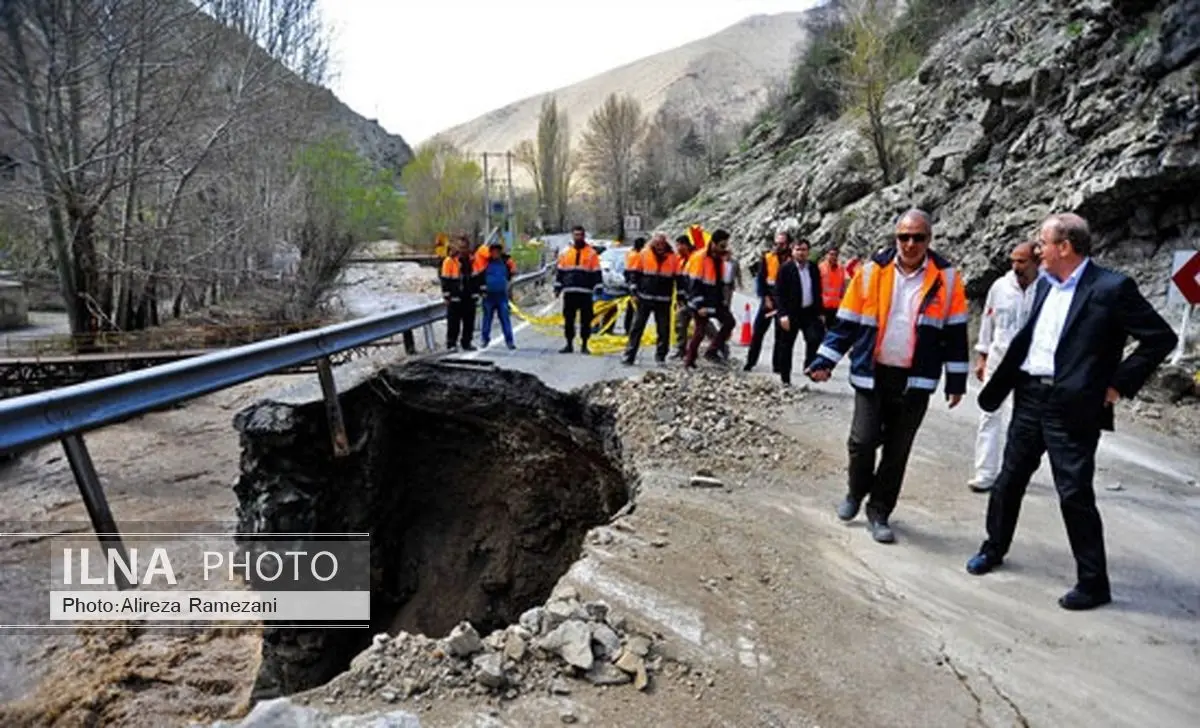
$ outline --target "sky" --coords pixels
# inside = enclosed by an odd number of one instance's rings
[[[321,0],[323,16],[332,29],[335,78],[331,86],[340,99],[361,115],[373,119],[414,146],[443,130],[520,99],[569,85],[628,62],[711,35],[750,15],[802,10],[816,3],[805,0],[521,0]]]

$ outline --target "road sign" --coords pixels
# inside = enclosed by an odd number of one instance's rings
[[[1200,304],[1200,251],[1176,251],[1173,256],[1172,275],[1171,280],[1173,285],[1168,287],[1168,304],[1172,305],[1181,304]]]

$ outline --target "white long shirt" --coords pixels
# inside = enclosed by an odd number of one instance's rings
[[[878,363],[888,366],[906,368],[911,366],[915,347],[916,327],[921,289],[929,262],[927,257],[913,273],[905,273],[897,263],[893,263],[894,271],[892,298],[882,342],[877,358]]]
[[[802,299],[801,305],[806,308],[813,304],[813,298],[814,284],[809,266],[810,265],[806,262],[802,264],[798,264],[798,273],[801,285]]]
[[[987,295],[976,348],[977,352],[987,356],[989,368],[996,366],[1003,358],[1015,336],[1028,319],[1036,293],[1036,281],[1025,288],[1021,287],[1015,272],[1011,270],[993,283]]]
[[[1053,377],[1055,373],[1055,354],[1078,282],[1091,259],[1085,259],[1064,282],[1044,273],[1043,277],[1049,282],[1050,288],[1034,326],[1030,349],[1021,369],[1031,375],[1041,377]]]

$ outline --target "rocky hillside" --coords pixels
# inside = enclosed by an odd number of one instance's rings
[[[809,237],[819,247],[836,240],[858,254],[888,243],[893,216],[912,204],[935,214],[935,245],[962,265],[975,297],[1005,265],[1008,247],[1036,233],[1038,222],[1051,211],[1075,210],[1089,218],[1099,238],[1099,258],[1138,275],[1148,295],[1163,300],[1172,250],[1200,247],[1200,0],[1089,0],[1083,1],[1015,0],[983,3],[933,45],[915,76],[889,89],[886,116],[910,140],[908,171],[902,182],[884,187],[853,119],[823,123],[799,139],[779,139],[769,123],[759,127],[713,181],[666,223],[672,229],[694,222],[731,229],[745,256],[777,229],[790,229]]]
[[[722,127],[745,124],[766,101],[771,84],[785,77],[797,46],[805,40],[804,12],[752,16],[712,36],[654,55],[563,88],[526,98],[445,131],[441,134],[461,147],[480,150],[505,150],[535,136],[539,111],[544,98],[552,93],[571,119],[573,142],[577,142],[588,118],[612,92],[629,94],[640,102],[644,113],[651,116],[664,107],[701,122],[708,114]]]

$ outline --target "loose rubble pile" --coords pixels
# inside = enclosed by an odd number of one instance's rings
[[[416,708],[440,699],[492,695],[508,701],[529,694],[569,695],[579,679],[596,686],[633,685],[638,691],[648,688],[651,673],[662,670],[663,657],[656,653],[654,637],[631,630],[623,618],[613,614],[604,602],[582,602],[573,587],[559,587],[544,607],[535,607],[522,614],[518,623],[481,638],[468,621],[458,625],[442,640],[402,632],[393,637],[385,634],[376,635],[373,645],[353,659],[350,669],[321,690],[325,703],[377,699],[386,702],[410,701]]]
[[[695,464],[710,467],[748,459],[779,459],[781,452],[794,445],[772,425],[781,412],[802,402],[806,397],[807,387],[782,387],[776,379],[740,376],[726,371],[684,370],[650,370],[640,379],[597,384],[587,396],[590,401],[616,407],[618,430],[627,453],[637,459],[682,457]]]

